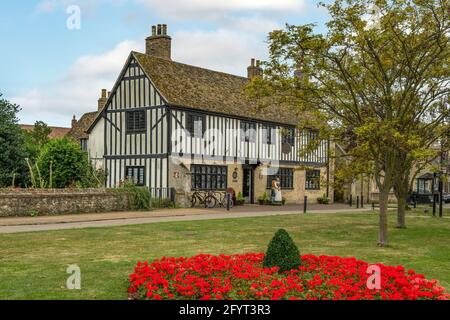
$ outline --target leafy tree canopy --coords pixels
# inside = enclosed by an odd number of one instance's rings
[[[49,135],[53,130],[47,126],[47,124],[41,121],[37,121],[31,131],[23,131],[25,142],[25,144],[29,159],[33,161],[37,158],[39,154],[41,149],[44,145],[50,141]]]
[[[330,19],[327,25],[327,34],[315,33],[315,25],[286,26],[285,30],[274,31],[269,36],[270,59],[265,64],[264,77],[255,79],[246,91],[251,95],[259,98],[261,106],[275,102],[292,106],[303,115],[299,127],[312,127],[318,130],[320,138],[346,139],[352,143],[349,156],[372,162],[374,176],[380,192],[380,245],[387,245],[387,197],[394,184],[400,161],[406,164],[415,161],[423,161],[433,156],[433,145],[448,136],[449,128],[447,121],[450,111],[448,104],[450,64],[449,37],[450,33],[449,0],[336,0],[330,4],[321,4],[329,13]]]
[[[27,174],[27,166],[25,161],[26,153],[23,143],[23,138],[20,127],[18,125],[17,113],[20,111],[20,107],[2,98],[2,94],[0,92],[0,187],[8,187],[26,184],[28,175]]]

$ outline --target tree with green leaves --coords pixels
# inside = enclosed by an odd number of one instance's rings
[[[67,138],[50,140],[42,149],[35,165],[30,167],[35,167],[40,180],[44,181],[41,187],[46,187],[51,186],[55,188],[62,188],[79,186],[80,187],[87,187],[86,182],[89,180],[92,173],[92,168],[89,162],[87,153],[82,150],[78,144]]]
[[[25,185],[28,178],[27,171],[27,166],[25,161],[26,155],[26,151],[23,145],[23,138],[21,130],[18,124],[17,114],[20,110],[20,106],[10,103],[9,101],[2,98],[2,94],[0,94],[0,187],[7,187]]]
[[[39,155],[41,149],[44,145],[50,141],[49,135],[51,134],[52,130],[47,124],[41,121],[37,121],[31,131],[23,131],[26,149],[27,151],[28,157],[31,161],[35,161]]]
[[[450,63],[449,37],[450,31],[449,0],[337,0],[330,4],[320,4],[328,10],[330,18],[327,24],[327,32],[323,34],[317,33],[314,25],[286,26],[285,30],[274,31],[269,36],[270,60],[265,63],[264,77],[255,79],[246,91],[252,96],[258,97],[262,108],[269,101],[292,106],[305,115],[299,123],[299,128],[314,127],[320,132],[317,138],[339,138],[350,134],[353,146],[347,155],[354,159],[366,159],[373,167],[373,175],[380,194],[379,246],[388,245],[388,226],[387,211],[388,197],[397,180],[401,159],[406,155],[413,163],[429,156],[431,146],[448,134],[448,127],[445,123],[450,113],[448,107]]]

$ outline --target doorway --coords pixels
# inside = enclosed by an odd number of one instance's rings
[[[249,167],[244,167],[243,174],[243,197],[244,197],[247,204],[254,204],[254,174],[255,170],[253,168]]]

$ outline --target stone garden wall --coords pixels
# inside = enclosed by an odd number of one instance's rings
[[[113,189],[0,189],[0,217],[27,216],[37,216],[88,213],[93,213],[117,211],[127,211],[132,209],[133,195],[126,192]]]

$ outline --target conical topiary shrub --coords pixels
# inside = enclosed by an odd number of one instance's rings
[[[286,230],[280,229],[275,235],[271,241],[269,245],[264,261],[263,265],[265,268],[280,267],[280,273],[296,269],[301,265],[301,260],[299,250]]]

